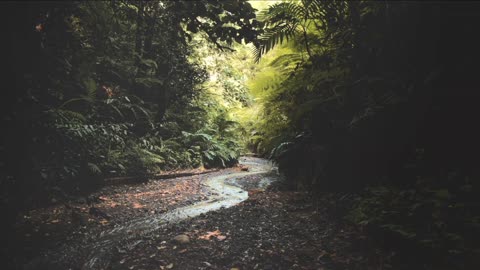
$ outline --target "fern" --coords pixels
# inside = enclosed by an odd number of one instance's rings
[[[259,18],[264,22],[265,26],[262,33],[258,39],[259,40],[255,47],[253,52],[255,61],[257,64],[259,62],[262,56],[271,50],[278,44],[280,44],[292,38],[298,33],[305,32],[305,28],[308,20],[311,19],[309,15],[318,9],[317,5],[311,5],[307,3],[308,1],[295,2],[284,2],[275,4],[271,6],[266,10],[262,12]]]
[[[144,162],[148,164],[155,164],[155,165],[164,163],[165,161],[163,157],[157,154],[156,154],[144,149],[141,149],[140,152],[142,153]]]
[[[289,147],[290,147],[294,144],[291,142],[281,142],[277,147],[273,148],[269,156],[269,159],[276,159],[280,157],[288,151]]]
[[[88,169],[94,174],[101,174],[102,172],[100,168],[96,164],[89,162],[87,164]]]

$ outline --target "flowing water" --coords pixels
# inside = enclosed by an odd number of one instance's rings
[[[173,223],[223,208],[231,207],[247,199],[248,197],[248,192],[239,187],[227,183],[235,179],[260,174],[264,174],[258,185],[259,188],[265,188],[275,177],[266,175],[274,170],[273,164],[263,159],[250,157],[241,157],[240,164],[247,166],[250,170],[243,172],[226,172],[220,175],[208,176],[204,183],[210,191],[210,197],[206,200],[187,206],[178,208],[162,214],[155,214],[132,220],[119,224],[112,229],[104,231],[97,235],[87,235],[84,239],[75,241],[75,243],[63,245],[58,251],[53,251],[42,258],[43,266],[47,260],[48,264],[44,268],[53,269],[61,269],[73,261],[76,262],[72,269],[107,269],[111,261],[111,257],[115,248],[121,247],[127,250],[131,249],[141,242],[140,237],[150,234],[169,224]],[[81,260],[79,264],[76,261]]]

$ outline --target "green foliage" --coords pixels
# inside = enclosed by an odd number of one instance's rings
[[[273,49],[275,45],[291,39],[300,32],[306,35],[306,29],[308,26],[308,21],[312,12],[311,8],[317,9],[315,4],[310,5],[310,1],[292,1],[290,2],[286,2],[276,3],[270,6],[260,14],[260,18],[264,23],[264,30],[262,34],[259,38],[254,53],[256,62],[259,62],[261,57],[268,52]],[[305,40],[307,47],[308,49],[308,41]]]
[[[475,89],[474,69],[480,58],[477,41],[473,40],[475,29],[469,25],[477,23],[480,6],[457,5],[453,3],[424,4],[363,1],[309,1],[278,1],[260,12],[259,18],[263,26],[253,52],[258,64],[248,82],[249,89],[257,103],[245,121],[250,137],[250,148],[275,161],[292,187],[322,194],[326,191],[359,192],[369,185],[377,188],[369,188],[352,203],[348,219],[374,239],[402,255],[398,259],[401,265],[409,265],[406,259],[413,258],[416,267],[421,260],[425,269],[475,269],[468,264],[478,265],[478,222],[477,211],[479,190],[475,188],[478,177],[478,167],[474,161],[480,149],[479,132],[472,124],[479,112],[475,103],[479,96]],[[459,176],[449,180],[448,171],[455,171]],[[436,260],[439,267],[429,267]]]
[[[463,180],[454,177],[447,181],[435,181],[423,179],[418,181],[415,186],[410,189],[403,189],[380,187],[372,187],[367,189],[352,202],[353,207],[346,219],[368,232],[384,245],[393,249],[401,249],[402,253],[415,253],[416,257],[427,261],[431,260],[431,256],[440,256],[448,258],[462,258],[475,256],[476,239],[480,237],[480,221],[477,215],[478,209],[477,200],[474,195],[476,188],[468,178]],[[455,188],[449,187],[448,182],[452,185],[455,180]],[[391,243],[396,243],[394,247]]]
[[[466,78],[467,64],[451,58],[441,58],[439,52],[450,53],[448,46],[453,45],[452,40],[435,30],[439,24],[446,32],[460,36],[445,22],[443,14],[451,14],[454,4],[439,5],[431,13],[425,6],[413,4],[391,5],[385,3],[362,1],[286,1],[274,4],[260,12],[263,28],[255,47],[257,60],[262,58],[256,73],[250,79],[248,85],[257,102],[255,113],[250,119],[258,125],[249,128],[252,136],[251,147],[267,157],[280,145],[289,145],[289,150],[282,150],[282,156],[272,156],[283,165],[284,172],[291,171],[291,178],[306,183],[323,182],[324,187],[343,189],[356,188],[382,180],[406,181],[393,174],[402,172],[404,164],[412,162],[414,149],[427,147],[431,163],[440,162],[440,156],[452,164],[458,164],[453,157],[440,150],[453,137],[463,141],[455,131],[449,130],[447,135],[442,130],[441,119],[449,118],[454,114],[470,117],[460,104],[466,100],[448,85],[454,85],[453,77],[445,73],[447,69],[456,76]],[[469,19],[452,16],[458,19],[455,24],[461,28],[469,26]],[[457,111],[448,105],[450,101],[447,96],[456,100]],[[296,172],[313,171],[310,176],[297,177]],[[444,114],[431,107],[433,102],[444,109]],[[445,135],[443,142],[426,139],[439,136]],[[464,156],[465,163],[472,164],[466,160],[473,156],[473,150],[468,150],[469,154]],[[296,134],[304,134],[307,140],[294,140]],[[318,149],[309,154],[294,149]],[[461,91],[466,95],[476,95],[465,87]],[[467,124],[461,128],[477,134]],[[469,142],[477,147],[477,141],[469,136]],[[476,50],[469,45],[469,52],[473,55]],[[459,148],[450,150],[461,156]],[[301,162],[290,165],[286,160]],[[409,14],[415,14],[414,19],[408,20]],[[443,79],[438,75],[441,69],[444,73]],[[464,72],[454,71],[453,66],[457,67]],[[466,51],[461,59],[468,58]],[[467,144],[463,144],[462,149],[468,149]],[[461,11],[465,7],[454,7]]]
[[[41,196],[43,190],[58,186],[73,188],[100,184],[102,178],[119,175],[146,175],[168,170],[202,166],[223,167],[236,164],[240,150],[238,128],[228,111],[230,105],[250,103],[243,81],[242,74],[231,67],[222,68],[220,62],[231,57],[225,52],[215,65],[215,69],[222,77],[218,84],[222,87],[221,98],[212,98],[214,86],[205,87],[210,71],[203,61],[204,57],[235,46],[234,42],[252,42],[257,34],[255,28],[258,24],[252,7],[245,0],[233,1],[147,1],[40,3],[28,7],[19,3],[2,6],[2,14],[12,26],[7,31],[12,43],[10,56],[5,60],[12,68],[5,85],[12,97],[5,98],[5,116],[2,120],[8,129],[0,149],[11,159],[1,163],[6,169],[1,176],[1,184],[9,182],[8,190],[19,190],[21,197]],[[3,201],[16,200],[15,192],[10,195]],[[206,50],[199,54],[197,43],[201,43]]]

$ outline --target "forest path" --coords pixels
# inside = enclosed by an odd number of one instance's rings
[[[291,191],[283,187],[283,181],[275,181],[280,177],[268,161],[256,158],[241,158],[242,166],[194,176],[176,178],[133,185],[109,186],[90,196],[97,199],[88,204],[72,202],[69,208],[60,207],[38,209],[27,216],[30,223],[37,224],[42,221],[45,225],[35,227],[39,232],[28,231],[30,241],[18,241],[22,248],[16,252],[22,258],[6,269],[69,269],[76,270],[99,269],[131,270],[164,269],[225,269],[229,270],[270,269],[368,269],[366,259],[370,249],[360,246],[354,247],[362,235],[338,222],[330,213],[335,198],[327,196],[315,201],[305,192]],[[249,167],[248,171],[242,171],[243,167]],[[40,242],[44,246],[34,246]]]
[[[278,176],[272,172],[273,167],[271,163],[263,159],[248,157],[241,157],[240,162],[241,167],[227,169],[202,175],[183,177],[160,181],[152,181],[148,183],[139,185],[126,185],[115,187],[108,187],[90,196],[95,202],[88,202],[88,206],[81,203],[59,208],[38,209],[38,213],[31,213],[31,216],[42,216],[51,215],[44,221],[33,218],[39,223],[49,224],[41,228],[43,236],[50,236],[50,240],[44,239],[42,241],[51,241],[41,256],[35,256],[26,265],[26,269],[109,269],[112,262],[112,257],[115,252],[127,252],[143,241],[138,239],[148,236],[171,224],[216,210],[231,207],[247,199],[249,193],[241,187],[245,185],[250,188],[263,189]],[[55,234],[55,227],[61,227],[60,233]],[[80,225],[77,229],[69,228],[76,225]],[[248,171],[240,170],[246,167]],[[33,237],[38,241],[39,237]],[[35,249],[29,252],[35,253]]]
[[[257,182],[262,187],[267,186],[260,183],[265,183],[265,178],[264,174],[271,172],[273,167],[271,163],[259,158],[244,157],[240,159],[240,165],[247,165],[248,171],[235,172],[230,170],[225,170],[214,176],[207,175],[206,179],[203,184],[207,187],[209,196],[207,200],[198,202],[191,205],[180,207],[161,214],[146,215],[146,216],[127,221],[122,224],[118,224],[112,229],[107,231],[103,231],[93,239],[89,239],[87,245],[90,252],[82,269],[107,269],[111,263],[111,256],[113,248],[118,244],[126,245],[127,249],[131,249],[140,243],[137,239],[141,236],[147,236],[152,233],[156,232],[167,225],[176,223],[180,221],[223,208],[228,208],[248,199],[248,192],[236,185],[236,181],[251,176],[262,175]],[[272,181],[270,176],[267,181]]]

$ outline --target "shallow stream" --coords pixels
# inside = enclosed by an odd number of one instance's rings
[[[38,267],[48,269],[108,269],[115,249],[122,252],[127,252],[141,242],[142,236],[148,235],[170,224],[223,208],[228,208],[246,200],[249,193],[233,183],[242,178],[254,175],[265,174],[258,184],[258,188],[264,188],[275,179],[267,175],[274,170],[274,166],[266,160],[252,157],[241,157],[240,164],[248,167],[248,171],[234,172],[227,170],[220,174],[207,175],[204,184],[209,190],[210,195],[207,200],[201,201],[188,206],[181,207],[164,213],[153,214],[118,224],[113,228],[94,235],[86,234],[84,239],[78,239],[71,243],[65,243],[55,250],[49,252],[31,263],[27,269],[38,269]]]

